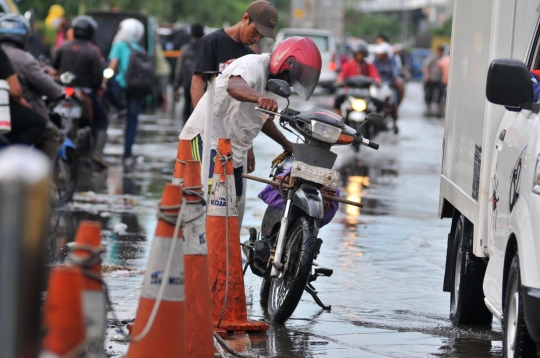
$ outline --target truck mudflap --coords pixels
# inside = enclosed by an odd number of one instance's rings
[[[523,286],[522,291],[523,297],[524,313],[526,326],[529,333],[532,339],[538,344],[540,344],[540,289]]]

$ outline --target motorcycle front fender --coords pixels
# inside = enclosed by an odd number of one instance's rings
[[[302,211],[307,215],[314,218],[322,219],[324,215],[324,208],[322,196],[319,190],[315,187],[311,185],[307,184],[302,184],[300,188],[296,190],[293,200],[293,206],[295,206]]]
[[[69,148],[75,150],[76,148],[73,142],[68,138],[66,138],[63,143],[58,154],[58,155],[61,159],[66,160],[67,158],[67,148]]]

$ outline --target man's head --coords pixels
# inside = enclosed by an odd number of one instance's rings
[[[190,25],[190,34],[192,38],[196,39],[200,39],[205,35],[204,32],[204,26],[202,23],[198,22]]]
[[[445,49],[445,47],[444,46],[440,46],[438,47],[436,52],[438,57],[442,57],[444,53]]]
[[[362,44],[358,44],[354,46],[352,46],[353,56],[354,54],[354,60],[358,63],[362,63],[368,55],[368,49],[366,45]]]
[[[281,79],[287,81],[303,99],[308,100],[312,94],[318,82],[322,65],[321,55],[315,43],[311,38],[294,36],[286,39],[278,44],[272,52],[270,60],[269,70],[271,77]]]
[[[91,41],[97,29],[98,25],[96,21],[92,17],[85,15],[81,15],[76,17],[72,21],[71,26],[73,30],[73,35],[75,39],[81,39]]]
[[[9,42],[11,43],[24,50],[27,44],[30,32],[29,24],[22,15],[14,14],[5,14],[0,17],[0,42]]]
[[[389,42],[389,38],[384,34],[379,34],[376,39],[375,42],[376,44],[387,43]]]
[[[240,39],[243,44],[247,45],[251,45],[259,41],[263,37],[268,37],[275,40],[275,35],[273,31],[278,21],[278,13],[273,4],[265,0],[258,0],[251,3],[246,10],[241,19],[240,34]]]
[[[392,46],[386,42],[378,43],[375,47],[374,52],[376,56],[379,60],[384,61],[388,60],[393,54],[392,50]]]

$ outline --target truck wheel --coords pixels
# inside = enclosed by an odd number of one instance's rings
[[[481,259],[468,252],[461,251],[464,233],[464,222],[465,218],[462,215],[458,221],[455,233],[454,259],[452,268],[453,278],[453,290],[451,291],[450,310],[450,319],[453,324],[485,325],[487,326],[491,325],[492,319],[492,314],[487,308],[484,302],[484,296],[482,286],[487,264]]]
[[[532,340],[528,334],[524,318],[523,301],[521,293],[522,291],[519,267],[519,257],[517,251],[513,258],[510,268],[506,287],[504,311],[503,334],[503,352],[505,358],[536,357],[536,345]]]

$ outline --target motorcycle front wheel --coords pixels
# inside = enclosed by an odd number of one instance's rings
[[[77,176],[77,168],[76,155],[73,150],[69,149],[66,154],[66,158],[64,159],[59,156],[56,157],[54,164],[52,182],[51,191],[52,189],[53,205],[56,207],[61,206],[71,201],[76,188]]]
[[[317,228],[314,220],[308,217],[300,217],[296,222],[289,232],[285,246],[283,262],[284,266],[283,271],[280,271],[278,277],[271,279],[268,306],[268,311],[272,317],[272,320],[277,323],[283,323],[292,315],[300,300],[308,281],[310,275],[317,244]]]

